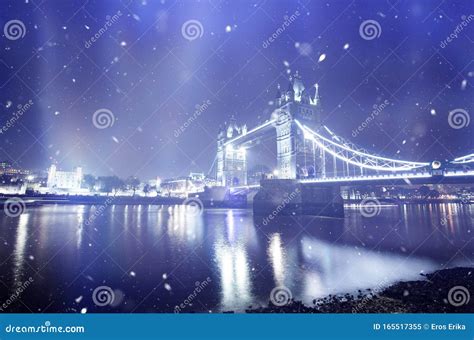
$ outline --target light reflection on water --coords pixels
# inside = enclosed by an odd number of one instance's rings
[[[77,311],[84,307],[93,312],[111,311],[170,312],[193,292],[196,284],[210,278],[211,282],[184,311],[241,311],[250,306],[267,305],[271,289],[277,286],[289,287],[294,298],[309,303],[315,298],[367,288],[380,289],[394,282],[419,278],[419,273],[459,265],[473,265],[474,247],[472,237],[473,205],[444,204],[384,206],[379,215],[371,218],[362,217],[357,207],[347,207],[345,220],[308,217],[279,217],[266,226],[248,210],[209,209],[200,214],[190,214],[185,206],[110,206],[100,216],[94,206],[53,205],[31,208],[17,218],[1,216],[0,238],[4,243],[0,250],[0,279],[10,287],[10,291],[3,290],[0,297],[6,298],[31,276],[35,284],[22,294],[28,308],[20,304],[11,307],[10,311],[46,310],[52,312]],[[124,293],[124,303],[115,307],[97,307],[92,304],[91,291],[99,285],[107,285]],[[80,303],[74,302],[79,295],[83,297]]]

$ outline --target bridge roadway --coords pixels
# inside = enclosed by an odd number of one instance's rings
[[[375,185],[412,185],[435,184],[474,184],[474,170],[469,171],[446,171],[443,176],[433,175],[429,172],[423,172],[408,174],[393,174],[366,176],[345,177],[323,178],[316,178],[300,179],[299,183],[316,183],[324,185],[332,185],[336,184],[342,186]],[[248,185],[231,187],[232,190],[252,189],[260,187],[256,184],[254,185]]]

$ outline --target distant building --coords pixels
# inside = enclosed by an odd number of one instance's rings
[[[206,179],[204,173],[190,173],[190,175],[186,176],[168,179],[162,180],[160,185],[161,193],[170,196],[179,196],[181,197],[186,196],[190,193],[202,192],[206,183]]]
[[[49,189],[70,190],[68,191],[80,190],[83,177],[83,172],[81,167],[74,168],[74,171],[69,172],[65,171],[58,171],[56,165],[52,164],[48,171],[47,188]]]
[[[1,161],[0,164],[0,175],[15,176],[27,176],[31,173],[30,172],[29,170],[20,169],[12,167],[11,163],[10,163],[6,161]]]

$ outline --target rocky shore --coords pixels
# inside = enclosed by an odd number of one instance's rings
[[[421,274],[420,280],[397,283],[379,292],[375,292],[370,289],[360,290],[355,294],[330,295],[324,298],[313,300],[313,306],[306,305],[299,301],[292,300],[283,306],[277,306],[271,303],[266,307],[247,309],[246,313],[474,313],[474,268],[454,268],[437,271],[429,274]]]

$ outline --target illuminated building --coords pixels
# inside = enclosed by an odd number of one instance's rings
[[[0,161],[0,175],[15,176],[28,176],[31,172],[28,170],[13,168],[11,164],[12,163],[10,163],[6,161],[2,161],[1,163]]]
[[[77,167],[74,171],[69,172],[65,171],[58,171],[56,165],[52,164],[48,171],[47,189],[71,190],[72,191],[80,189],[83,176],[83,172],[81,167]]]
[[[190,175],[176,178],[166,179],[162,181],[160,186],[162,194],[169,196],[186,197],[190,193],[195,193],[204,191],[204,187],[206,186],[206,179],[204,173],[190,173]]]

